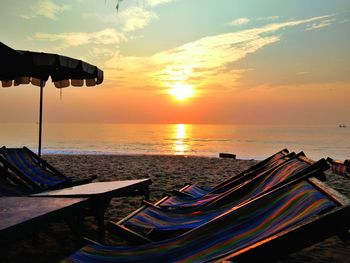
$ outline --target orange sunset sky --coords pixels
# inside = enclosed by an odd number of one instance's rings
[[[45,86],[44,109],[44,122],[141,123],[219,123],[252,124],[329,124],[350,123],[350,2],[346,0],[297,0],[291,1],[269,0],[123,0],[119,10],[115,10],[116,1],[88,0],[1,0],[1,41],[15,49],[56,53],[82,59],[104,70],[105,82],[96,88],[65,88],[61,100],[60,93],[50,82]],[[0,122],[37,122],[40,89],[31,85],[0,89]]]

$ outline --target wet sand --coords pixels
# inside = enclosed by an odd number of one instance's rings
[[[66,175],[82,178],[89,175],[97,175],[99,181],[127,180],[132,179],[151,178],[153,182],[151,186],[151,200],[156,201],[165,193],[169,193],[174,189],[179,189],[186,183],[196,183],[200,185],[212,186],[245,169],[256,163],[256,160],[240,160],[198,157],[174,156],[139,155],[128,156],[108,155],[50,155],[43,157]],[[55,262],[70,254],[80,247],[70,230],[64,222],[58,222],[47,227],[45,226],[37,238],[29,236],[15,244],[10,244],[8,257],[5,262]],[[277,262],[287,263],[298,262],[350,262],[350,245],[346,245],[335,236],[287,257]],[[106,220],[119,220],[137,208],[140,204],[142,197],[114,198],[106,214]],[[332,174],[327,172],[328,184],[346,196],[350,197],[350,180]],[[89,238],[96,239],[96,229],[93,218],[87,218],[84,223],[84,227]],[[112,235],[107,235],[107,241],[111,244],[117,245],[123,244],[123,241]]]

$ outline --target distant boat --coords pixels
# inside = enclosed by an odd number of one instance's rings
[[[346,128],[347,126],[343,124],[339,124],[339,128]]]

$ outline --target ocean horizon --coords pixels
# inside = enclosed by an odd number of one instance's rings
[[[43,129],[43,135],[42,154],[102,154],[131,155],[139,154],[166,155],[186,155],[212,157],[217,157],[220,152],[236,154],[238,159],[262,159],[284,148],[297,152],[304,151],[307,156],[314,159],[329,157],[337,159],[348,159],[350,155],[350,128],[339,128],[339,126],[273,125],[219,125],[197,124],[132,124],[46,123]],[[27,123],[2,123],[0,131],[1,144],[7,147],[18,147],[27,146],[37,153],[38,135],[38,125]]]

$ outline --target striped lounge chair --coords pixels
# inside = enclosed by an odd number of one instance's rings
[[[349,160],[345,160],[344,162],[333,160],[332,158],[328,157],[327,160],[330,164],[331,166],[332,172],[336,174],[341,175],[347,178],[350,178],[350,164]]]
[[[188,199],[192,199],[196,200],[204,195],[222,193],[225,189],[229,189],[239,185],[246,180],[249,180],[253,178],[258,174],[260,174],[264,171],[270,170],[274,167],[279,165],[285,161],[295,156],[295,153],[289,153],[287,149],[284,149],[271,156],[237,175],[233,176],[227,180],[219,184],[213,188],[209,188],[205,189],[201,187],[194,185],[188,185],[176,192],[174,196],[166,196],[154,204],[157,206],[166,201],[168,205],[171,202],[176,204],[177,199],[183,204],[182,196],[185,200]],[[117,232],[122,232],[120,234],[124,236],[125,238],[130,239],[135,242],[145,242],[142,237],[134,239],[134,234],[130,235],[128,229],[122,226],[123,222],[149,207],[149,204],[142,206],[133,213],[119,222],[117,223],[111,221],[110,227],[116,229]],[[298,155],[304,155],[302,153]]]
[[[4,147],[0,148],[0,163],[2,172],[7,177],[12,177],[12,180],[21,181],[23,185],[29,186],[32,190],[32,192],[39,192],[44,190],[59,189],[65,187],[88,183],[97,177],[95,176],[85,179],[75,180],[64,175],[51,165],[37,155],[26,147],[20,148],[8,148]]]
[[[275,191],[252,200],[240,209],[230,210],[211,220],[205,224],[179,236],[171,239],[138,246],[122,247],[95,245],[88,245],[66,258],[62,262],[106,262],[211,262],[215,261],[236,262],[264,262],[281,258],[288,254],[332,236],[346,232],[350,225],[350,211],[349,200],[343,197],[313,177],[308,181],[294,182],[281,187]]]
[[[293,156],[294,153],[289,154],[288,149],[284,149],[263,160],[238,174],[233,176],[213,187],[212,188],[203,186],[199,186],[195,184],[190,185],[190,184],[185,185],[184,187],[177,191],[173,191],[173,194],[181,195],[186,196],[199,197],[210,192],[214,192],[223,191],[223,188],[229,184],[238,183],[248,178],[257,171],[267,170],[273,166],[276,165],[276,161],[286,156]]]
[[[196,185],[187,185],[181,189],[173,192],[173,195],[166,195],[160,200],[153,204],[157,206],[163,203],[168,205],[172,204],[176,205],[178,201],[180,205],[184,201],[200,198],[205,195],[212,194],[218,194],[238,186],[243,182],[251,179],[258,174],[271,169],[274,167],[279,165],[285,161],[295,156],[295,153],[289,153],[287,149],[284,149],[271,156],[237,175],[234,176],[212,188],[206,188],[200,187]],[[148,206],[141,206],[135,213],[141,211]],[[298,155],[304,155],[302,153]]]
[[[19,184],[11,180],[11,178],[8,178],[4,176],[0,176],[0,196],[18,196],[27,195],[31,194],[32,190],[29,186],[28,188],[27,186],[20,183]]]
[[[136,210],[135,212],[118,222],[110,222],[109,226],[112,232],[119,236],[123,237],[129,241],[136,243],[144,243],[162,239],[169,237],[199,226],[232,208],[243,204],[288,182],[311,176],[316,176],[324,178],[323,172],[329,168],[327,162],[323,159],[317,162],[314,162],[301,155],[297,155],[275,168],[266,172],[262,173],[251,180],[243,183],[239,186],[217,195],[204,196],[190,202],[185,203],[178,209],[167,209],[167,207],[153,205],[149,204],[146,208]]]

